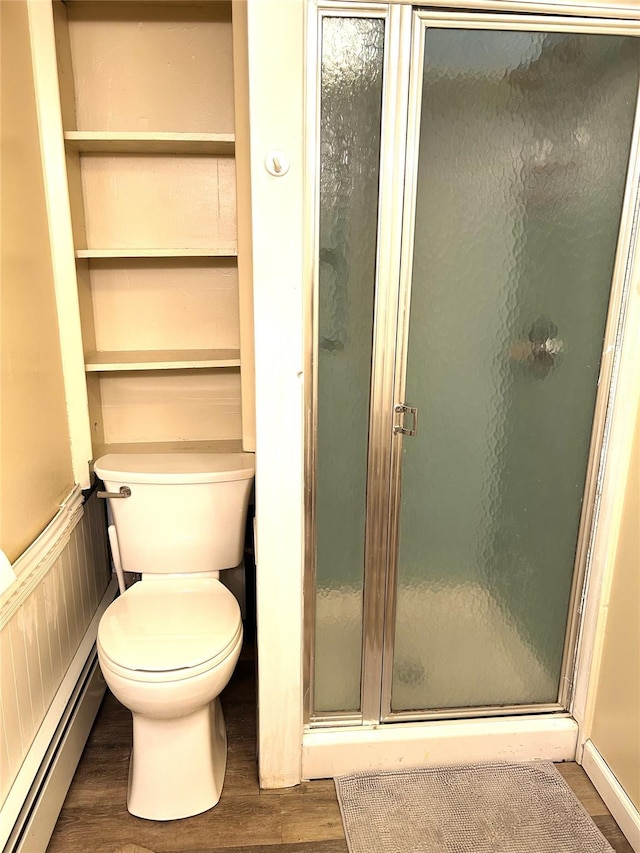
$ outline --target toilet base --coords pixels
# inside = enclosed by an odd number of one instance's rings
[[[131,814],[143,818],[162,821],[189,817],[203,812],[215,806],[220,798],[225,774],[227,749],[226,730],[220,699],[216,697],[212,703],[185,717],[170,720],[154,719],[133,713],[133,747],[130,760],[127,808]]]

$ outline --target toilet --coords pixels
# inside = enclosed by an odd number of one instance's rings
[[[97,651],[105,681],[116,698],[131,711],[133,719],[133,747],[130,761],[127,806],[132,815],[153,820],[170,820],[196,815],[214,806],[220,798],[226,766],[226,731],[219,696],[233,673],[243,642],[242,614],[234,595],[219,581],[219,571],[239,565],[243,559],[246,518],[254,474],[254,456],[247,453],[109,453],[96,460],[94,470],[104,483],[113,519],[110,537],[116,568],[140,574],[142,579],[125,590],[105,611],[98,626]]]

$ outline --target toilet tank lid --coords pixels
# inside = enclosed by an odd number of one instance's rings
[[[177,453],[109,453],[96,460],[94,464],[95,473],[102,479],[138,483],[163,484],[177,484],[219,482],[249,479],[253,478],[255,471],[254,454],[241,452],[235,453]]]

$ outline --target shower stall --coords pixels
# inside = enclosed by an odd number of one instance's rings
[[[629,165],[637,155],[640,34],[637,25],[612,20],[327,3],[310,13],[309,182],[313,227],[313,284],[308,288],[306,391],[305,722],[310,733],[430,721],[505,718],[568,720],[571,712],[583,593],[598,510],[616,363],[631,277],[629,260],[639,195]]]
[[[374,0],[259,0],[248,4],[256,391],[256,547],[259,746],[260,783],[268,788],[357,770],[498,760],[580,760],[595,700],[602,618],[613,564],[635,413],[639,398],[640,254],[637,249],[640,214],[640,12],[625,0],[432,0],[428,7]]]

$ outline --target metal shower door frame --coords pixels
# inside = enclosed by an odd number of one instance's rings
[[[428,27],[602,34],[639,36],[637,27],[625,20],[501,12],[421,10],[404,4],[328,3],[318,4],[318,17],[310,22],[309,78],[307,124],[310,129],[307,162],[307,197],[313,213],[313,266],[305,319],[307,366],[305,480],[305,652],[303,669],[306,723],[312,727],[348,727],[410,721],[541,713],[569,714],[580,638],[584,597],[597,521],[627,301],[631,284],[631,262],[636,241],[640,201],[640,90],[638,98],[618,239],[581,514],[558,702],[548,705],[517,706],[392,713],[391,690],[396,603],[403,434],[394,430],[399,426],[406,378],[422,79],[425,36]],[[324,16],[384,17],[386,22],[376,272],[367,477],[361,699],[359,712],[313,714],[315,558],[315,492],[317,407],[318,174],[319,170],[319,21]]]

